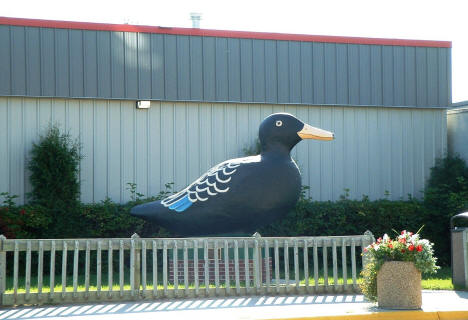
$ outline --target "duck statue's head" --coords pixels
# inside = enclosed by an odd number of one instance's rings
[[[265,118],[260,125],[259,130],[259,138],[261,145],[262,153],[273,152],[285,152],[289,153],[294,146],[303,139],[330,140],[334,140],[334,133],[308,125],[303,122],[292,115],[287,113],[275,113]]]

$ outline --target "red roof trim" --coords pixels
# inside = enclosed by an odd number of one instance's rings
[[[453,47],[451,41],[413,40],[397,39],[375,38],[331,36],[295,34],[234,31],[185,28],[179,28],[137,25],[95,23],[34,19],[18,18],[0,17],[0,25],[26,26],[35,27],[71,29],[134,32],[164,34],[179,35],[200,36],[255,39],[297,41],[310,42],[322,42],[335,43],[358,44],[386,45],[401,46],[434,47],[449,48]]]

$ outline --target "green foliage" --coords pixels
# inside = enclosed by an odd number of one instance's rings
[[[259,139],[257,138],[254,143],[250,146],[243,148],[243,152],[244,156],[252,156],[257,155],[261,153],[261,144]]]
[[[464,212],[468,210],[468,167],[463,159],[457,156],[447,156],[446,158],[438,159],[435,166],[431,170],[431,175],[428,181],[424,194],[424,202],[426,225],[425,229],[426,233],[432,235],[435,243],[435,250],[442,264],[450,264],[450,247],[449,226],[450,218],[455,215]]]
[[[40,136],[38,143],[34,143],[31,152],[31,156],[28,166],[31,173],[30,178],[32,189],[30,196],[32,205],[41,207],[52,223],[48,226],[47,237],[70,236],[76,228],[81,229],[78,213],[80,189],[79,178],[79,164],[81,159],[79,143],[71,138],[70,134],[66,133],[61,133],[57,126],[50,125],[47,129],[44,135]]]
[[[363,234],[367,229],[376,234],[390,233],[394,229],[416,229],[423,224],[424,218],[421,214],[422,210],[422,203],[416,199],[411,198],[407,200],[393,201],[385,199],[370,201],[367,196],[360,200],[352,200],[348,198],[348,189],[339,201],[314,201],[306,196],[308,187],[303,187],[300,198],[294,210],[287,214],[285,218],[259,230],[260,234],[267,236],[303,236]]]

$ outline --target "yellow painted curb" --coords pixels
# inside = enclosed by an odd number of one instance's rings
[[[389,312],[384,312],[364,314],[355,315],[351,314],[346,315],[332,316],[303,317],[295,318],[287,318],[273,319],[276,320],[375,320],[415,320],[468,320],[468,311],[436,311],[432,312],[416,311],[387,311]]]

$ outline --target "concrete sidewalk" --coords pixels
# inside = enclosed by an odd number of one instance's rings
[[[413,311],[396,311],[379,309],[375,304],[365,301],[363,295],[315,295],[270,297],[266,296],[216,298],[206,299],[178,300],[167,300],[138,302],[91,304],[56,306],[26,307],[8,308],[0,309],[0,320],[20,319],[64,319],[82,320],[99,319],[105,320],[132,319],[144,320],[149,319],[219,319],[225,320],[234,319],[285,319],[297,318],[308,319],[463,319],[468,320],[468,291],[429,291],[423,290],[423,310]]]

